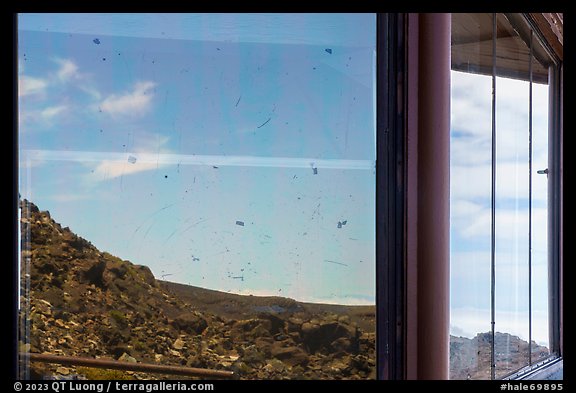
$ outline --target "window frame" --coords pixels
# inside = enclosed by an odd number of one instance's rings
[[[561,253],[562,245],[562,221],[561,217],[562,211],[562,176],[561,172],[562,164],[562,134],[560,109],[562,105],[561,85],[562,73],[560,64],[556,64],[550,67],[549,96],[549,128],[548,143],[549,147],[548,158],[548,229],[549,301],[549,329],[551,354],[562,355],[561,344],[561,330],[562,310],[561,303],[562,279],[562,257]]]
[[[400,380],[405,378],[406,317],[405,276],[405,195],[406,191],[405,176],[405,105],[406,47],[406,14],[379,14],[377,16],[377,115],[376,218],[376,355],[377,379]]]

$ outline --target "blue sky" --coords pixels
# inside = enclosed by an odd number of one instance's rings
[[[371,15],[120,15],[43,15],[21,15],[19,19],[20,193],[51,213],[57,220],[102,249],[130,261],[150,266],[158,278],[236,293],[288,296],[299,300],[354,304],[373,304],[375,295],[375,232],[374,227],[375,169],[374,76],[375,16]]]

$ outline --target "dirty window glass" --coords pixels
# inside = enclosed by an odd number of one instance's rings
[[[375,379],[375,14],[20,14],[18,18],[19,179],[22,254],[20,350],[26,352],[233,371],[241,379]],[[36,362],[29,356],[21,375],[28,378],[175,378],[165,375]]]

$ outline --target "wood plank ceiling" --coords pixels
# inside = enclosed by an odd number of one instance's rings
[[[457,70],[488,75],[492,75],[493,33],[492,13],[470,13],[466,14],[454,13],[452,17],[452,69]],[[530,38],[530,29],[517,14],[497,14],[496,39],[496,75],[516,79],[529,80]],[[529,14],[539,29],[557,58],[562,59],[562,41],[563,23],[562,14]],[[533,81],[537,83],[548,83],[548,67],[550,63],[550,56],[542,44],[534,36],[533,41],[533,60],[532,65]]]

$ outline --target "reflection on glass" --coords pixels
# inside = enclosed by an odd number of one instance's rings
[[[490,379],[490,347],[489,340],[490,320],[490,207],[491,141],[490,137],[491,95],[491,77],[452,71],[451,83],[452,87],[451,174],[451,340],[450,379]],[[479,93],[471,96],[470,91]]]
[[[476,67],[492,50],[492,23],[491,14],[453,14],[452,49],[451,100],[451,160],[450,164],[451,178],[450,217],[451,269],[450,286],[451,290],[450,379],[490,379],[490,317],[490,252],[491,238],[490,234],[491,180],[491,97],[492,81],[490,76],[479,74],[480,67]]]
[[[538,171],[546,169],[548,165],[548,114],[549,86],[545,84],[533,83],[532,128],[532,167],[532,294],[531,298],[532,304],[532,362],[536,362],[549,355],[548,295],[548,271],[547,228],[548,216],[547,212],[548,200],[548,177],[544,174],[538,174]],[[537,63],[536,58],[532,62]]]
[[[374,97],[375,15],[264,15],[23,15],[19,17],[20,183],[23,237],[22,250],[23,288],[31,290],[23,301],[21,346],[28,351],[235,371],[243,379],[354,379],[375,377],[375,182]],[[156,378],[163,376],[139,374],[103,375],[77,367],[44,366],[31,363],[31,375]]]
[[[494,349],[496,353],[496,378],[504,376],[528,364],[528,346],[527,342],[529,323],[528,286],[529,282],[528,267],[528,194],[529,100],[529,83],[509,78],[496,77],[496,199],[495,203],[496,217],[495,229],[496,233],[495,267],[496,283],[495,287],[496,297],[495,307],[498,317],[495,324],[496,332]],[[505,48],[508,55],[504,61],[501,57],[496,57],[496,75],[500,74],[500,69],[506,69],[509,77],[515,77],[517,73],[515,68],[511,70],[508,62],[520,63],[520,51],[528,49],[523,41],[515,38],[514,31],[504,16],[500,14],[497,18],[498,35],[496,39],[497,52]],[[522,340],[517,336],[509,333],[521,331]]]
[[[547,86],[536,82],[532,87],[532,114],[530,110],[529,48],[503,15],[497,14],[496,40],[492,40],[492,14],[456,14],[453,18],[453,68],[452,79],[451,186],[451,347],[450,374],[452,379],[491,379],[491,357],[494,350],[495,377],[500,378],[548,355],[546,221],[547,186],[545,176],[537,175],[536,170],[547,167]],[[492,164],[495,168],[496,181],[494,213],[495,231],[494,344],[491,333],[491,234],[491,178]],[[492,41],[496,44],[495,90],[496,156],[492,163]],[[533,177],[532,194],[532,231],[529,232],[530,197],[529,188],[530,115],[533,129],[532,144]],[[535,80],[542,82],[545,76],[545,67],[537,63],[532,68]],[[532,240],[531,278],[529,272],[529,236]],[[467,29],[462,26],[477,26],[478,34],[474,36],[474,29]],[[531,337],[532,359],[528,356]],[[528,287],[532,282],[532,294]]]

